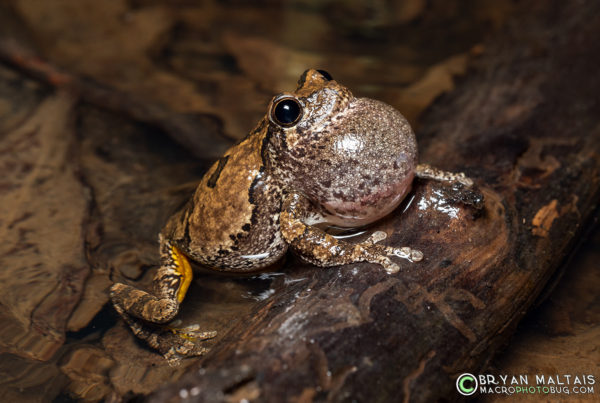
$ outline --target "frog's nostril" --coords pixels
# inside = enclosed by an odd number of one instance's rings
[[[332,76],[327,71],[320,69],[318,69],[317,72],[318,72],[328,81],[329,81],[333,80]]]

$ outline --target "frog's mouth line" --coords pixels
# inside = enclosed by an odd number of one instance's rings
[[[404,180],[395,184],[378,188],[377,190],[354,201],[347,201],[331,200],[323,203],[323,207],[329,212],[326,217],[327,222],[333,225],[337,225],[343,227],[358,227],[370,224],[391,213],[402,201],[411,189],[411,185],[414,177],[414,172],[404,178]]]

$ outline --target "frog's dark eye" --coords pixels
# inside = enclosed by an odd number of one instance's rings
[[[298,100],[291,97],[279,99],[273,106],[271,113],[271,118],[273,122],[281,126],[286,127],[290,127],[297,123],[302,116],[302,107]]]
[[[318,69],[317,72],[318,72],[328,81],[329,81],[333,80],[332,76],[326,71],[324,70]]]

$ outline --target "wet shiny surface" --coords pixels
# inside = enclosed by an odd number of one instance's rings
[[[454,219],[458,218],[459,208],[448,203],[448,199],[445,199],[445,195],[440,191],[435,191],[430,197],[424,198],[418,201],[418,209],[422,211],[426,211],[430,209],[434,209],[438,211],[448,215],[448,217]]]

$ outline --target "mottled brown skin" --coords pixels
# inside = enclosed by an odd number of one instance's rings
[[[192,272],[187,257],[213,270],[247,272],[258,270],[280,260],[289,248],[306,260],[318,266],[325,267],[365,261],[378,264],[391,274],[400,270],[390,257],[394,256],[416,261],[422,260],[422,253],[407,247],[396,248],[376,244],[387,236],[379,230],[363,243],[354,244],[339,240],[313,225],[321,223],[345,227],[358,227],[374,222],[395,209],[409,191],[414,176],[461,183],[469,187],[473,183],[461,173],[444,172],[425,165],[417,165],[417,148],[414,134],[405,118],[388,104],[365,98],[355,98],[349,90],[318,70],[307,70],[300,78],[297,89],[292,93],[283,93],[273,97],[266,115],[246,138],[226,152],[203,177],[192,199],[170,219],[160,235],[161,265],[154,279],[154,291],[149,293],[118,282],[111,289],[111,298],[116,309],[137,335],[174,362],[182,356],[198,355],[207,351],[192,340],[214,337],[215,332],[201,332],[196,329],[171,329],[151,325],[169,322],[175,317],[192,278]],[[298,114],[291,113],[293,120],[281,122],[278,112],[286,102],[298,106]]]

